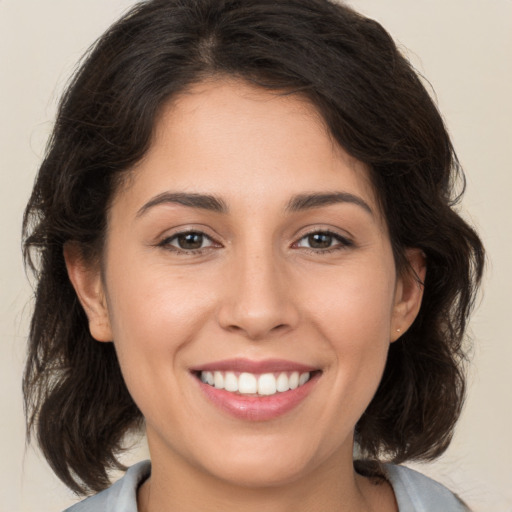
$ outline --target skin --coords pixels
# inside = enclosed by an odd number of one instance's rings
[[[159,116],[151,148],[115,196],[110,210],[102,270],[81,260],[79,251],[70,244],[65,251],[69,274],[88,316],[92,335],[97,341],[114,342],[127,386],[145,418],[152,463],[152,476],[139,490],[139,510],[148,512],[208,510],[280,511],[397,510],[393,492],[388,484],[375,485],[354,472],[352,458],[354,427],[376,391],[383,372],[389,345],[412,324],[421,303],[422,289],[411,275],[397,275],[386,224],[378,205],[366,168],[333,142],[315,108],[298,95],[281,96],[235,80],[222,79],[197,84],[167,104]],[[203,396],[190,367],[236,357],[258,360],[276,358],[313,366],[322,372],[307,398],[286,415],[267,421],[257,422],[231,417]],[[216,196],[228,210],[224,213],[158,200],[164,193],[192,193]],[[344,201],[291,212],[286,208],[294,195],[341,193],[357,198],[358,202]],[[188,230],[205,233],[200,250],[182,251],[176,235]],[[410,248],[406,255],[420,279],[426,271],[421,252]],[[312,246],[310,232],[324,233],[325,247]]]

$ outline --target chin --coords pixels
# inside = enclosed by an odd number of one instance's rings
[[[226,457],[226,464],[220,464],[212,468],[213,476],[228,483],[235,486],[255,489],[262,488],[280,487],[300,479],[304,474],[306,465],[300,464],[287,460],[279,460],[274,456],[247,460],[230,460]]]
[[[219,449],[207,457],[202,453],[201,462],[204,469],[212,476],[232,485],[249,488],[266,488],[282,486],[296,481],[302,478],[309,472],[317,468],[323,459],[321,449],[315,443],[313,439],[293,439],[293,436],[271,436],[267,439],[263,436],[258,436],[237,443],[232,441],[225,444],[219,443]]]

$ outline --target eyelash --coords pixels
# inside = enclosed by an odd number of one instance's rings
[[[330,254],[337,251],[344,250],[355,245],[353,242],[347,238],[337,233],[327,229],[315,229],[303,235],[298,241],[293,244],[295,246],[301,241],[313,235],[326,235],[332,237],[337,244],[328,248],[322,249],[317,249],[304,247],[303,249],[307,252],[311,254],[319,254],[323,255]]]
[[[222,247],[209,236],[202,231],[194,230],[185,231],[179,232],[169,237],[167,237],[156,245],[177,254],[188,255],[201,255],[213,248]],[[314,235],[326,235],[332,237],[337,244],[333,246],[324,249],[320,249],[301,247],[305,252],[317,255],[319,254],[324,255],[352,247],[354,244],[351,240],[332,231],[323,229],[316,229],[305,234],[296,242],[291,247],[297,247],[300,242],[305,239]],[[172,245],[171,243],[179,238],[188,235],[198,235],[211,242],[210,246],[202,248],[186,250]]]
[[[203,232],[198,230],[188,230],[186,231],[179,232],[169,237],[167,237],[157,244],[158,246],[177,254],[188,255],[202,255],[206,251],[214,247],[220,247],[220,244],[216,243],[212,238]],[[207,247],[196,249],[184,249],[171,245],[171,242],[187,235],[198,235],[204,238],[202,239],[211,241],[211,245]]]

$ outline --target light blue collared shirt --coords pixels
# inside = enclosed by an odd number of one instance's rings
[[[387,477],[394,491],[400,512],[468,512],[468,510],[451,491],[439,483],[411,469],[401,466],[386,464],[384,468]],[[65,512],[137,512],[137,488],[150,476],[151,466],[150,461],[142,461],[128,469],[125,475],[109,488],[92,497],[86,499],[69,508]]]

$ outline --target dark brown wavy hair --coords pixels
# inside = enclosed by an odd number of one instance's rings
[[[356,426],[356,439],[363,457],[372,460],[402,461],[435,458],[447,448],[464,399],[465,327],[484,264],[484,252],[478,236],[455,211],[457,182],[464,186],[464,178],[440,114],[414,69],[397,49],[390,35],[376,22],[361,16],[348,7],[326,0],[148,0],[137,5],[103,35],[89,51],[62,98],[56,122],[24,216],[24,257],[37,282],[23,385],[28,433],[35,435],[43,453],[56,474],[77,494],[98,491],[109,485],[108,470],[120,466],[118,459],[126,433],[142,426],[142,417],[126,388],[112,344],[99,343],[90,337],[87,319],[66,272],[62,246],[69,240],[79,244],[86,258],[101,258],[107,210],[117,187],[150,147],[155,120],[167,100],[196,82],[215,76],[232,76],[281,94],[297,93],[309,99],[323,117],[333,137],[348,153],[367,165],[386,218],[398,271],[405,271],[404,248],[421,248],[428,260],[422,307],[411,329],[391,346],[384,376],[374,398]]]

